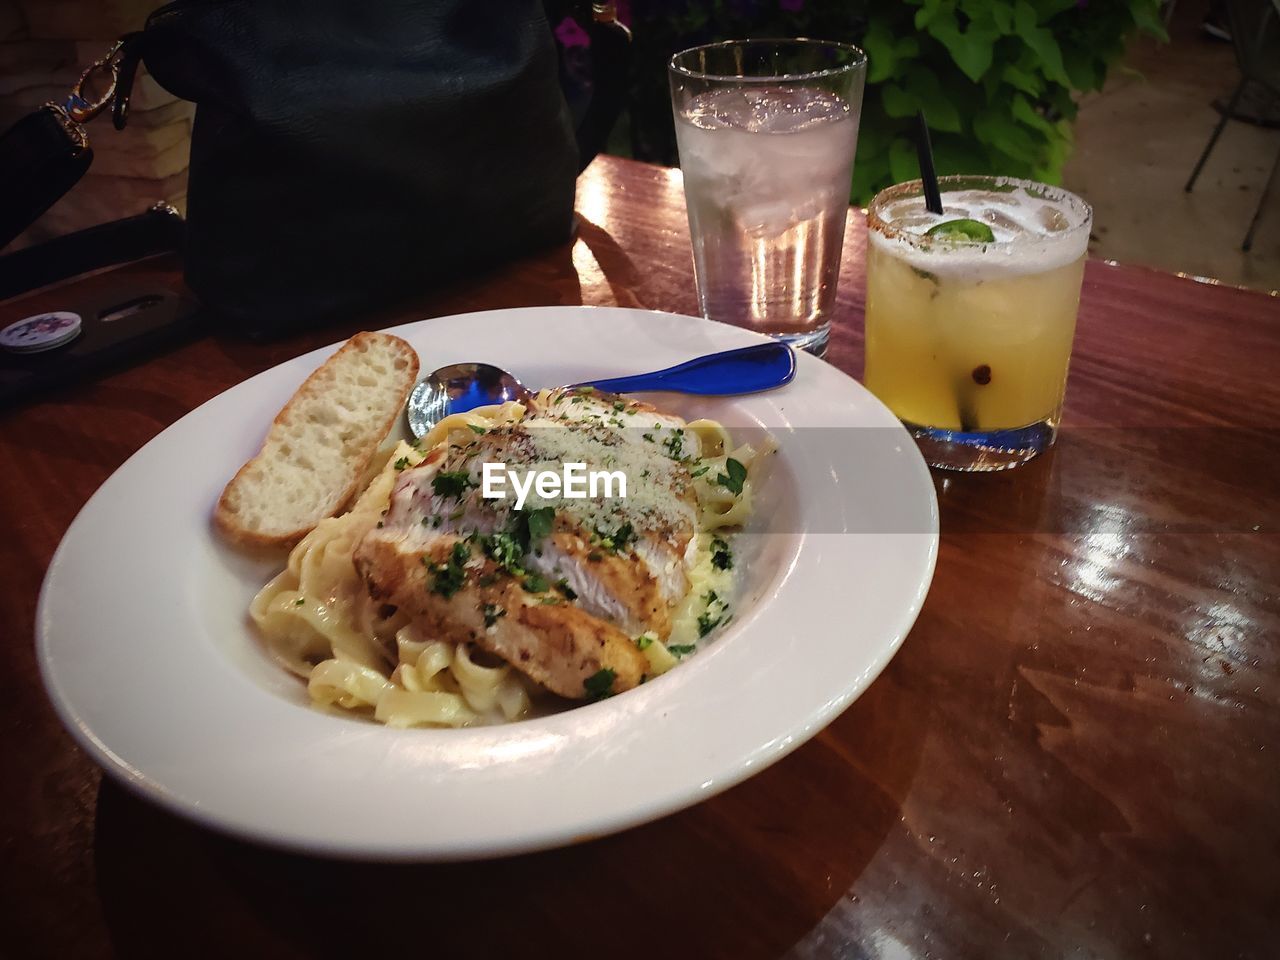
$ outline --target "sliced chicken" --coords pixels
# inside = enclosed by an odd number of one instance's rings
[[[697,508],[688,465],[697,457],[697,438],[676,418],[656,413],[646,405],[593,391],[561,390],[544,397],[523,420],[462,436],[398,478],[383,525],[369,533],[356,550],[355,562],[372,595],[409,613],[435,636],[479,645],[564,697],[579,698],[628,689],[641,681],[647,662],[634,640],[644,633],[668,636],[672,609],[688,591],[686,559],[696,526]],[[501,463],[513,470],[560,470],[565,462],[581,462],[590,470],[622,471],[627,482],[627,497],[543,498],[531,493],[521,512],[514,509],[514,492],[506,500],[482,497],[482,464]]]
[[[503,659],[546,688],[566,698],[579,699],[619,692],[640,684],[648,662],[629,636],[613,625],[578,608],[554,591],[531,592],[518,580],[455,535],[437,536],[426,552],[384,527],[371,533],[362,543],[354,560],[373,597],[409,614],[428,635],[459,643],[471,643]],[[449,593],[454,571],[460,566],[467,572],[462,585]],[[461,565],[453,551],[460,546],[470,554]]]

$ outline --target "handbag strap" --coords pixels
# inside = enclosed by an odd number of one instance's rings
[[[185,237],[185,222],[177,209],[166,203],[157,203],[143,214],[98,225],[37,244],[0,257],[0,301],[101,268],[126,263],[156,254],[181,251]]]
[[[120,38],[105,55],[87,68],[62,102],[51,101],[19,120],[0,137],[0,247],[7,245],[77,184],[91,164],[93,154],[85,125],[110,107],[117,129],[123,129],[127,116],[128,101],[140,56],[141,33],[132,33]]]

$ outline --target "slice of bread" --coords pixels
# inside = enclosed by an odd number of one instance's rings
[[[367,464],[392,427],[418,377],[419,361],[413,347],[398,337],[380,333],[359,332],[307,378],[276,417],[258,454],[244,465],[225,488],[214,511],[215,526],[230,540],[248,546],[290,546],[302,538],[322,519],[339,513],[350,501]]]

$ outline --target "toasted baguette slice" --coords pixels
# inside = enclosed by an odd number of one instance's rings
[[[419,361],[413,347],[398,337],[379,333],[359,332],[309,376],[276,417],[258,454],[241,468],[222,493],[214,512],[214,524],[228,539],[247,546],[287,546],[297,542],[322,519],[336,514],[350,502],[368,462],[393,425],[418,377]]]

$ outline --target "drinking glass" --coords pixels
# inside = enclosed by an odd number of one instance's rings
[[[820,356],[825,352],[835,300],[866,66],[864,52],[851,45],[810,40],[744,40],[701,46],[674,55],[668,71],[692,239],[697,289],[703,316],[768,333]]]
[[[874,197],[868,211],[865,385],[904,422],[932,466],[967,471],[992,471],[1016,466],[1047,450],[1054,441],[1062,409],[1092,215],[1090,205],[1065,190],[1025,180],[985,176],[939,177],[944,214],[928,212],[920,180],[891,186]]]

